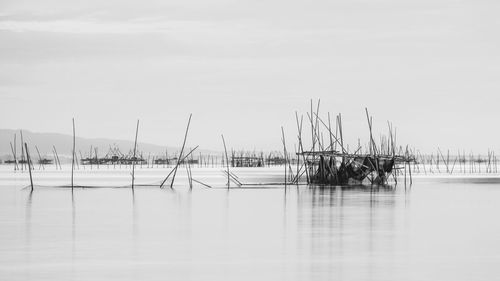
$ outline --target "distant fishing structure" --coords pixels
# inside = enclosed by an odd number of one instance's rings
[[[87,157],[79,159],[82,165],[133,165],[147,164],[147,161],[143,157],[138,155],[134,155],[133,151],[131,151],[127,154],[123,154],[117,146],[111,147],[110,145],[108,152],[102,157],[98,157],[98,152],[97,148],[91,148]]]
[[[231,157],[231,167],[263,167],[265,166],[265,162],[264,158],[263,153],[262,153],[258,155],[254,153],[248,153],[240,152],[239,154],[233,151],[232,150]]]
[[[311,99],[309,111],[299,117],[299,113],[295,111],[295,121],[297,129],[296,141],[292,150],[288,149],[283,126],[281,130],[282,151],[271,152],[227,149],[225,136],[221,134],[224,151],[221,155],[217,152],[205,154],[195,152],[199,146],[192,148],[186,146],[192,115],[190,114],[180,152],[169,155],[166,149],[163,155],[154,155],[140,150],[138,141],[139,119],[137,121],[133,148],[127,153],[122,153],[118,146],[109,146],[107,153],[99,155],[98,147],[91,146],[85,155],[80,151],[77,157],[75,125],[76,120],[72,119],[73,130],[71,156],[71,177],[70,184],[59,187],[95,187],[75,185],[75,171],[90,165],[90,170],[113,166],[131,170],[131,184],[125,187],[146,186],[158,186],[162,188],[168,186],[173,189],[177,173],[180,167],[185,168],[190,190],[195,182],[209,189],[213,187],[193,177],[193,167],[202,168],[206,167],[217,168],[221,166],[226,188],[260,185],[314,185],[331,186],[367,183],[374,185],[396,184],[403,176],[404,184],[413,182],[412,175],[433,174],[498,174],[498,158],[493,150],[488,150],[487,156],[460,151],[453,155],[448,149],[445,154],[438,148],[435,154],[423,154],[407,145],[398,145],[396,141],[396,131],[391,123],[387,122],[387,135],[380,135],[380,142],[375,141],[373,130],[373,118],[365,107],[369,139],[368,143],[362,146],[359,137],[356,149],[351,150],[345,141],[341,114],[336,115],[333,123],[330,112],[325,115],[320,114],[320,99],[315,107]],[[46,170],[46,166],[54,164],[55,170],[62,170],[61,159],[67,164],[68,155],[64,154],[60,157],[55,145],[52,145],[52,159],[42,154],[37,145],[30,147],[20,130],[20,148],[16,132],[10,144],[12,159],[5,160],[4,164],[12,164],[15,171],[29,171],[31,190],[33,187],[35,166],[30,151],[36,151],[38,170]],[[235,173],[234,168],[242,169],[249,168],[269,168],[278,166],[283,172],[283,177],[278,180],[269,178],[272,182],[257,182],[247,183]],[[137,184],[135,174],[137,168],[153,168],[155,164],[157,168],[169,168],[170,171],[163,180],[149,184]],[[309,136],[305,136],[306,126],[310,127]]]

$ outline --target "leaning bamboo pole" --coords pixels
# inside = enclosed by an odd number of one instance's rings
[[[62,168],[59,157],[57,151],[55,147],[55,145],[53,145],[53,150],[55,154],[56,158],[57,161],[56,161],[59,166],[59,169],[62,170]]]
[[[10,142],[10,145],[14,160],[14,171],[18,170],[18,166],[17,161],[16,154],[12,144],[12,142]]]
[[[136,130],[134,146],[132,162],[132,181],[131,186],[132,190],[134,189],[135,173],[136,152],[137,148],[137,141],[139,125],[139,120],[137,120]]]
[[[330,112],[328,112],[328,129],[329,133],[330,145],[330,149],[333,150],[333,141],[332,134],[331,125],[331,121]]]
[[[347,154],[348,153],[347,149],[345,149],[343,145],[343,141],[341,140],[339,141],[338,137],[335,135],[333,135],[333,133],[329,128],[327,124],[318,116],[318,121],[328,130],[329,130],[330,137],[331,137],[335,140],[335,144],[340,144],[342,151],[343,154]],[[336,127],[338,128],[339,121],[338,123],[337,121],[337,125]],[[341,134],[341,138],[342,138],[342,132]],[[332,149],[331,147],[330,149]],[[333,150],[335,150],[334,148]]]
[[[199,146],[196,146],[196,147],[192,149],[182,158],[180,162],[184,162],[186,158],[187,159]],[[175,165],[173,169],[172,167],[172,169],[169,173],[164,180],[164,182],[171,176],[174,171],[174,170],[176,166]]]
[[[175,180],[176,173],[179,165],[181,162],[182,155],[184,150],[187,137],[191,120],[192,116],[192,114],[190,114],[184,137],[184,139],[182,147],[177,161],[176,165],[173,170],[173,177],[170,186],[171,189],[173,189],[173,185]],[[168,178],[168,175],[162,182],[160,185],[160,189],[161,187],[162,189],[165,182]]]
[[[284,131],[283,127],[281,127],[282,136],[282,140],[284,152],[285,163],[284,167],[285,167],[284,177],[284,181],[285,187],[286,189],[287,183],[287,171],[288,167],[287,158],[287,151],[286,147]]]
[[[229,162],[228,158],[227,149],[225,141],[223,134],[221,134],[222,139],[225,153],[225,159],[227,170],[227,174],[228,178],[227,180],[227,184],[228,190],[230,187],[230,177]]]
[[[42,168],[44,169],[42,170],[45,170],[41,156],[41,155],[37,146],[35,144],[35,149],[36,149],[39,160],[39,171],[41,167]]]
[[[316,117],[314,123],[315,132],[318,145],[318,147],[322,150],[324,150],[320,136],[319,120],[320,99],[319,98],[318,101],[317,106],[315,114]],[[312,119],[312,114],[311,117]]]
[[[15,166],[14,170],[19,170],[19,167],[17,157],[17,152],[16,135],[18,134],[14,134],[14,137],[13,152],[15,164]],[[22,144],[21,145],[22,147]]]
[[[29,173],[30,178],[31,190],[32,192],[33,190],[33,182],[31,168],[31,160],[30,160],[28,148],[27,143],[24,143],[24,144],[26,151],[27,161]]]
[[[25,148],[23,146],[24,141],[23,138],[22,130],[20,130],[21,144],[21,170],[23,171],[25,167]]]

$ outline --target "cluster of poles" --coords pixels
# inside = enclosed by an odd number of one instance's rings
[[[227,179],[226,185],[228,189],[233,184],[240,187],[244,185],[241,180],[230,168],[239,167],[259,167],[284,166],[284,182],[267,184],[313,184],[340,185],[352,183],[361,183],[366,180],[373,184],[387,184],[391,178],[397,185],[398,177],[404,176],[405,186],[408,178],[412,185],[412,173],[449,173],[498,173],[498,160],[494,152],[489,150],[486,157],[472,154],[467,155],[463,152],[451,155],[449,149],[445,155],[439,148],[436,154],[424,155],[406,146],[396,145],[396,131],[388,121],[388,135],[381,135],[378,144],[375,140],[373,132],[373,119],[365,108],[368,127],[369,142],[363,146],[359,140],[353,151],[344,141],[341,113],[335,116],[333,125],[330,113],[324,119],[320,115],[320,100],[314,109],[312,100],[310,112],[300,115],[295,111],[295,118],[297,129],[297,141],[292,152],[287,149],[284,130],[281,126],[281,135],[283,148],[283,152],[269,154],[231,150],[229,155],[224,135],[221,135],[224,151],[222,155],[204,155],[200,152],[196,158],[194,153],[198,146],[191,149],[185,148],[191,122],[192,114],[189,116],[180,152],[170,159],[167,152],[164,156],[149,156],[144,160],[143,153],[138,151],[139,120],[136,121],[134,147],[127,156],[120,153],[118,148],[113,148],[102,158],[97,157],[97,148],[91,148],[89,157],[83,158],[80,151],[80,162],[76,153],[76,137],[75,120],[72,118],[71,182],[67,187],[76,188],[74,170],[89,165],[99,168],[99,164],[116,167],[117,165],[131,168],[131,189],[136,186],[135,169],[144,165],[148,168],[166,164],[171,170],[159,185],[160,189],[166,186],[173,188],[177,173],[180,167],[185,166],[189,187],[193,188],[193,182],[208,187],[212,186],[193,178],[192,167],[224,167],[223,174]],[[34,167],[28,144],[20,131],[21,155],[17,157],[17,134],[10,144],[13,157],[14,170],[29,171],[31,189],[33,190],[33,178],[32,171]],[[41,156],[38,148],[35,144],[35,149],[38,155],[38,169],[44,169],[51,161]],[[310,147],[306,148],[306,141],[304,137],[304,115],[310,128]],[[56,169],[62,169],[61,162],[55,146],[52,146],[53,160]]]
[[[28,152],[26,146],[26,142],[24,142],[22,129],[20,132],[20,142],[21,154],[22,155],[18,156],[17,149],[17,134],[14,134],[13,142],[10,142],[10,146],[13,159],[5,161],[6,164],[13,164],[14,171],[22,171],[27,170],[29,165],[33,169],[33,162],[28,163]],[[39,169],[45,169],[45,166],[54,163],[57,170],[58,169],[62,169],[61,162],[56,147],[53,145],[52,147],[53,159],[42,157],[39,149],[35,144],[35,149],[38,155],[38,161],[37,161]]]
[[[111,147],[105,155],[99,157],[99,152],[98,147],[90,146],[90,150],[84,155],[81,150],[74,154],[74,170],[90,168],[89,169],[111,168],[116,169],[127,168],[131,168],[133,164],[141,168],[165,168],[176,164],[179,157],[178,153],[169,155],[166,149],[164,155],[155,155],[148,152],[146,158],[144,152],[137,150],[135,157],[132,148],[128,154],[123,154],[117,146]],[[271,152],[267,154],[263,152],[252,152],[241,150],[231,150],[230,158],[228,160],[231,167],[265,167],[282,166],[285,162],[285,157],[279,152]],[[203,153],[199,152],[197,155],[191,154],[188,158],[183,160],[179,165],[184,166],[189,164],[191,167],[208,168],[226,167],[226,159],[223,152],[222,155],[215,153]],[[64,156],[60,158],[55,145],[52,145],[52,150],[53,158],[49,159],[46,155],[42,155],[37,145],[34,145],[35,149],[38,155],[38,159],[33,163],[33,168],[38,165],[38,170],[44,170],[49,167],[53,167],[57,170],[62,170],[61,159],[65,160]],[[21,148],[21,153],[19,157],[17,151],[16,139],[17,133],[14,136],[14,146],[11,141],[11,146],[12,160],[6,160],[5,164],[13,164],[14,171],[22,171],[27,170],[27,163],[24,143]]]
[[[449,149],[444,155],[440,149],[434,154],[424,155],[420,153],[416,153],[416,164],[414,167],[414,172],[425,174],[437,174],[441,173],[452,174],[476,174],[480,173],[493,174],[498,174],[498,159],[494,151],[488,150],[487,155],[475,155],[472,153],[467,154],[463,152],[458,151],[457,154],[450,154]]]
[[[306,113],[311,133],[311,147],[306,149],[303,134],[304,114],[299,118],[297,111],[295,115],[297,129],[296,162],[295,171],[292,167],[292,162],[287,156],[285,168],[285,183],[295,184],[299,183],[304,175],[308,184],[325,184],[332,185],[347,184],[352,182],[360,183],[367,179],[373,184],[386,184],[391,176],[397,184],[397,176],[401,173],[405,175],[404,179],[406,184],[406,171],[408,171],[410,184],[412,183],[411,172],[411,166],[416,160],[407,147],[396,146],[396,135],[392,125],[388,122],[389,133],[388,137],[382,137],[380,144],[376,143],[373,134],[373,119],[365,109],[369,131],[369,142],[367,152],[363,152],[363,148],[358,139],[358,146],[354,151],[350,151],[348,146],[344,142],[342,119],[342,114],[337,114],[335,121],[335,128],[332,127],[330,113],[328,113],[326,121],[319,115],[320,103],[319,99],[315,110],[311,99],[311,110]],[[283,155],[288,155],[284,131],[282,126]]]
[[[194,181],[205,186],[211,187],[200,181],[193,178],[190,163],[188,160],[199,146],[188,150],[186,148],[186,143],[192,116],[191,114],[188,121],[181,150],[174,166],[165,178],[161,181],[160,188],[163,188],[169,185],[172,190],[173,188],[177,172],[182,163],[186,163],[185,165],[188,177],[189,185],[191,189]],[[84,187],[74,185],[74,171],[78,164],[76,154],[76,136],[75,121],[73,117],[72,122],[73,133],[72,142],[72,149],[71,172],[70,185],[62,187],[71,187],[72,191],[76,187]],[[34,188],[32,170],[34,169],[32,160],[28,149],[28,145],[25,141],[22,151],[22,159],[25,161],[16,161],[16,171],[18,168],[17,163],[21,162],[29,172],[30,185],[32,192]],[[137,159],[137,145],[139,130],[139,120],[137,120],[134,143],[132,155],[133,159]],[[136,186],[135,181],[136,161],[131,161],[131,184],[130,186],[133,191]],[[16,155],[13,146],[11,146],[13,150],[13,154]]]

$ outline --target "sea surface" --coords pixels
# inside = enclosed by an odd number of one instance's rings
[[[221,168],[192,168],[193,178],[213,187],[211,189],[195,182],[190,189],[184,168],[180,169],[173,189],[168,185],[162,189],[157,186],[170,170],[166,167],[137,168],[136,188],[130,189],[131,169],[107,167],[79,169],[75,173],[75,184],[93,187],[71,189],[59,186],[70,185],[70,169],[64,166],[62,171],[47,167],[33,172],[34,190],[30,192],[28,174],[4,165],[0,167],[0,280],[289,280],[494,280],[500,277],[500,178],[490,175],[414,175],[412,186],[401,183],[387,187],[355,186],[326,187],[299,185],[280,186],[268,185],[225,188],[226,179]],[[241,168],[232,170],[243,183],[269,183],[283,181],[282,168]]]

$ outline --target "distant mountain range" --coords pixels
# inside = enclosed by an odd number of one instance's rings
[[[35,145],[43,157],[44,155],[48,157],[52,156],[53,145],[61,157],[65,156],[70,157],[72,148],[72,136],[63,134],[53,133],[39,133],[23,130],[23,140],[28,143],[29,148],[31,155],[36,153]],[[85,157],[88,155],[91,147],[98,150],[98,155],[104,155],[109,151],[110,147],[118,147],[123,154],[126,154],[133,150],[134,142],[129,140],[122,140],[99,138],[87,138],[77,137],[76,142],[77,146],[76,151],[79,158],[81,153]],[[0,129],[0,158],[4,160],[12,158],[10,142],[14,147],[14,135],[16,135],[16,146],[17,154],[20,155],[21,147],[20,130]],[[139,142],[137,149],[145,154],[160,155],[164,155],[167,150],[169,155],[179,152],[179,147],[171,147]],[[197,152],[208,153],[210,151],[200,151]]]

